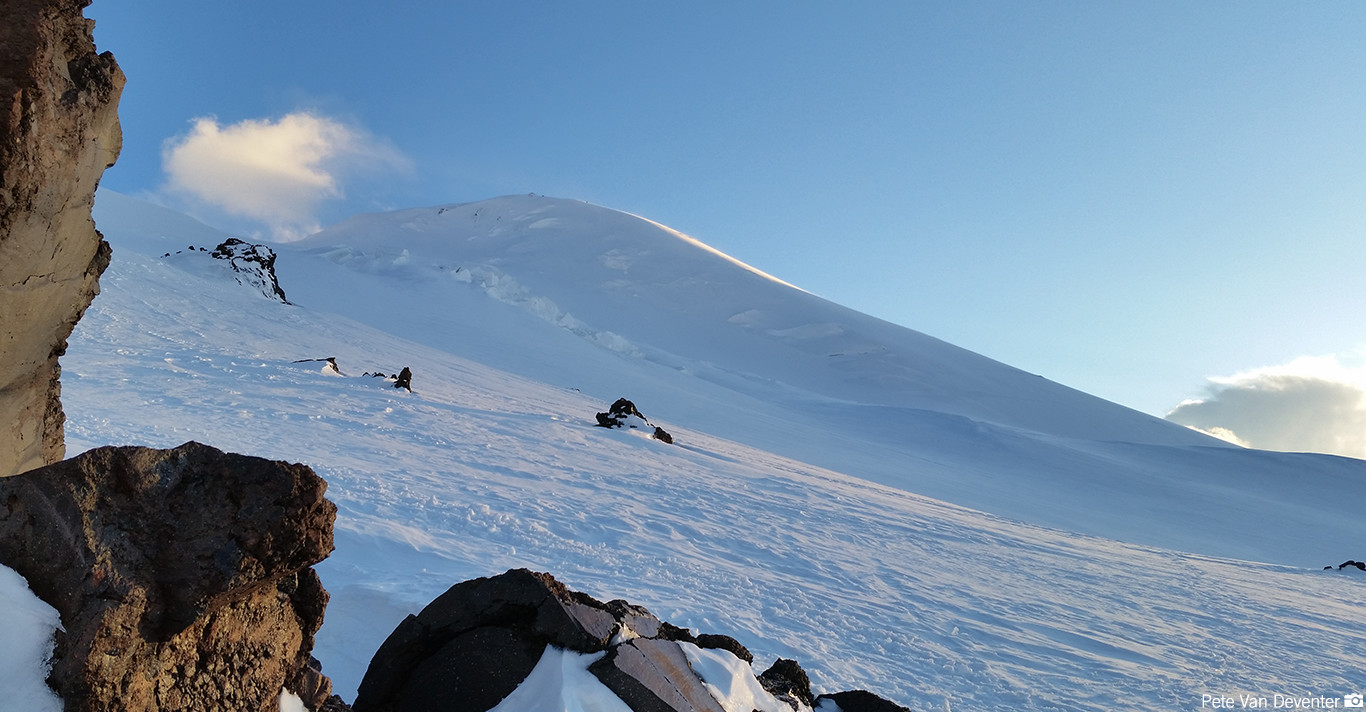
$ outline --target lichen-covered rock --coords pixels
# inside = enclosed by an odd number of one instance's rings
[[[73,328],[98,291],[98,277],[110,261],[110,248],[95,229],[91,214],[94,192],[104,170],[113,164],[122,145],[116,107],[125,79],[111,53],[97,54],[92,37],[93,22],[81,15],[90,0],[7,0],[0,4],[0,316],[0,478],[59,460],[64,456],[64,418],[61,407],[58,359]]]
[[[331,686],[311,657],[314,634],[321,625],[327,596],[311,566],[331,553],[336,507],[325,498],[326,483],[306,466],[225,453],[196,442],[168,450],[128,447],[95,449],[72,459],[0,481],[0,562],[24,575],[37,595],[59,610],[64,630],[58,633],[50,681],[72,711],[276,710],[281,689],[289,689],[315,709],[330,695]]]

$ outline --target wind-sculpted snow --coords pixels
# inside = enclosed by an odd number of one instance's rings
[[[64,364],[72,452],[107,443],[172,446],[191,439],[260,456],[307,463],[326,479],[338,510],[336,553],[317,568],[332,597],[316,652],[341,693],[349,699],[371,655],[397,623],[458,581],[520,567],[549,571],[574,589],[642,604],[669,621],[742,639],[764,668],[778,656],[801,660],[819,693],[861,685],[917,710],[1086,710],[1199,708],[1202,694],[1341,695],[1358,689],[1366,662],[1366,579],[1354,570],[1321,572],[1319,566],[1364,556],[1349,505],[1311,500],[1333,490],[1361,501],[1360,462],[1214,448],[1066,439],[951,412],[816,398],[801,385],[664,350],[641,331],[620,330],[647,358],[604,348],[466,283],[423,269],[399,281],[281,248],[278,268],[296,308],[196,276],[122,246],[116,225],[100,223],[116,250],[102,293],[77,330]],[[590,415],[624,393],[674,436],[672,447],[639,432],[594,427]],[[420,375],[412,394],[358,377],[328,377],[294,358],[334,355],[350,374],[403,362]],[[515,244],[484,255],[496,267],[593,328],[608,328],[587,303],[551,294],[514,264]],[[910,492],[920,486],[1000,504],[1017,519],[1080,521],[1067,529],[1028,525]],[[1189,552],[1249,551],[1248,559],[1294,561],[1297,567],[1242,561],[1071,533],[1124,527],[1132,541],[1172,540]],[[835,335],[824,326],[760,338],[817,340]],[[812,314],[799,322],[857,331],[851,321]],[[750,308],[772,314],[773,305],[730,305],[716,312],[721,323]],[[1287,494],[1278,479],[1291,471],[1310,495]],[[427,264],[420,239],[413,241],[407,268]],[[781,327],[757,318],[739,328],[747,334]],[[435,208],[408,220],[442,220]]]

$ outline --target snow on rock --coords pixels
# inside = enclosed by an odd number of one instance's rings
[[[631,708],[587,670],[591,664],[602,657],[605,653],[583,654],[548,645],[531,674],[510,694],[488,712],[632,712]]]
[[[23,576],[7,566],[0,565],[0,680],[4,681],[0,702],[0,712],[60,712],[63,708],[62,701],[46,683],[52,654],[54,632],[62,626],[57,611],[34,595]]]
[[[793,706],[777,699],[758,680],[749,663],[737,657],[729,651],[717,649],[705,649],[686,643],[681,646],[692,668],[701,678],[716,699],[720,700],[726,712],[794,712],[809,712],[812,708],[808,705]]]

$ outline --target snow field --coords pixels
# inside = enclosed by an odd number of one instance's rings
[[[865,687],[916,710],[1085,710],[1197,708],[1202,694],[1342,694],[1360,688],[1366,663],[1366,587],[1355,573],[1310,570],[1343,557],[1292,567],[1130,544],[983,513],[906,491],[906,482],[925,482],[963,493],[999,484],[991,474],[1026,453],[1027,484],[1006,486],[1003,494],[1037,522],[1071,516],[1069,490],[1086,489],[1085,474],[1102,465],[1123,473],[1189,467],[1190,453],[1177,447],[1069,440],[1061,447],[1039,435],[943,413],[925,415],[939,430],[905,432],[893,411],[805,395],[727,366],[677,355],[622,330],[649,358],[614,351],[483,293],[456,302],[441,286],[473,284],[344,272],[317,258],[281,283],[297,308],[167,265],[102,223],[116,250],[100,296],[78,327],[63,363],[70,453],[109,443],[170,447],[192,439],[234,451],[311,464],[326,479],[339,510],[336,552],[318,568],[332,597],[316,652],[341,695],[352,699],[369,657],[397,623],[458,581],[523,566],[550,572],[571,587],[601,598],[625,598],[680,626],[735,636],[754,652],[760,670],[779,656],[801,661],[818,693]],[[623,395],[676,437],[672,447],[638,432],[593,428],[592,415]],[[1218,472],[1258,485],[1279,471],[1254,454],[1221,447],[1194,451]],[[1126,476],[1098,496],[1159,508],[1184,490],[1174,475],[1148,488]],[[1273,538],[1287,529],[1251,486],[1239,507]],[[1217,533],[1223,519],[1170,534],[1172,540],[1237,546],[1239,535]],[[1160,508],[1138,510],[1139,534],[1161,534],[1182,520]],[[414,394],[358,373],[413,367]],[[292,360],[336,355],[345,379]],[[603,266],[621,273],[641,265],[624,250]],[[556,298],[557,307],[591,325],[581,308]],[[913,443],[892,448],[882,428]],[[818,423],[844,420],[852,426],[821,430]],[[424,257],[414,244],[406,269]],[[1345,487],[1357,466],[1343,461]],[[901,473],[900,487],[877,481]],[[821,329],[784,335],[821,337]]]

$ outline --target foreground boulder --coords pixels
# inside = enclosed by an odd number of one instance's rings
[[[90,0],[6,0],[0,4],[0,478],[59,460],[64,456],[64,416],[61,408],[58,357],[65,351],[67,338],[98,290],[98,278],[109,263],[111,251],[95,228],[91,215],[94,193],[104,170],[114,162],[122,145],[116,107],[125,79],[111,53],[97,54],[92,37],[93,22],[81,15]]]
[[[321,625],[327,596],[311,566],[332,552],[336,507],[324,497],[327,484],[306,466],[231,454],[192,442],[170,450],[107,446],[0,482],[0,562],[23,574],[36,594],[59,611],[64,631],[58,631],[50,682],[65,701],[67,710],[111,711],[192,710],[277,710],[281,689],[288,689],[316,710],[330,694],[330,684],[311,657],[314,634]]]
[[[709,647],[747,669],[754,657],[735,639],[721,635],[699,635],[660,620],[644,608],[619,600],[604,603],[583,593],[571,591],[549,574],[520,569],[456,584],[420,612],[405,619],[377,651],[360,686],[354,706],[355,712],[484,712],[496,706],[524,682],[550,647],[598,656],[587,669],[634,712],[722,712],[733,707],[715,698],[691,664],[689,654]],[[774,695],[774,702],[797,712],[809,712],[818,699],[839,699],[851,704],[849,712],[893,712],[904,709],[871,693],[861,691],[814,698],[806,675],[795,661],[781,660],[753,682]]]

